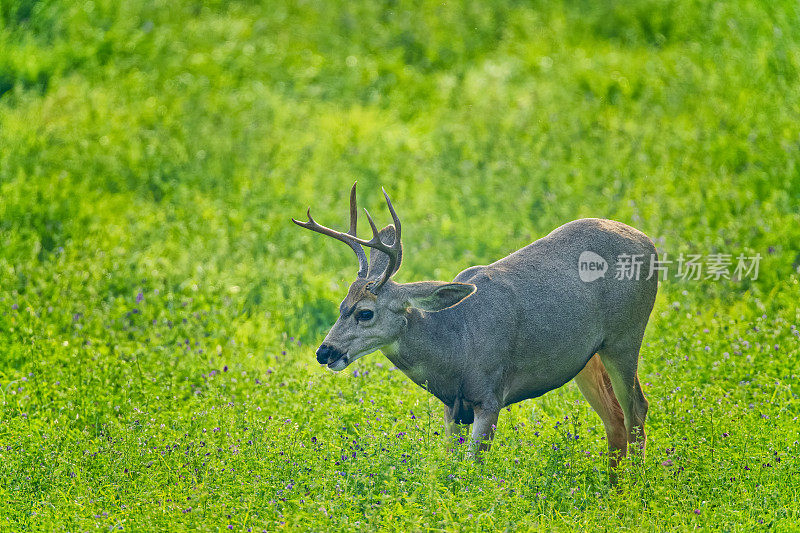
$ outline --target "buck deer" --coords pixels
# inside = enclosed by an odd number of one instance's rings
[[[379,349],[401,371],[444,403],[447,434],[466,432],[472,423],[471,450],[486,451],[490,446],[501,409],[511,404],[539,396],[574,379],[583,395],[600,417],[607,433],[611,482],[616,480],[615,468],[631,443],[635,452],[643,456],[646,438],[644,426],[648,406],[637,375],[639,350],[657,291],[657,276],[598,276],[585,282],[579,271],[579,256],[587,252],[614,273],[618,257],[656,258],[655,246],[645,234],[622,223],[603,219],[582,219],[565,224],[544,237],[487,266],[473,266],[459,273],[453,282],[431,281],[398,284],[391,279],[402,263],[401,222],[387,194],[383,192],[394,223],[379,231],[368,211],[364,210],[373,234],[369,241],[357,237],[356,184],[350,192],[350,228],[346,234],[317,224],[309,210],[307,223],[292,219],[297,225],[348,243],[359,260],[359,271],[339,309],[339,317],[316,352],[317,362],[339,372],[361,357]],[[362,247],[371,248],[369,263]]]

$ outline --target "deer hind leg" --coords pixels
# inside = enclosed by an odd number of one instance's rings
[[[611,380],[599,356],[595,354],[589,361],[584,368],[574,379],[580,390],[592,408],[597,412],[603,423],[607,436],[609,456],[609,478],[612,485],[617,483],[617,474],[616,470],[619,460],[626,455],[628,439],[623,411],[614,393]]]
[[[633,445],[632,452],[644,458],[646,440],[645,421],[649,405],[642,390],[637,371],[640,342],[639,340],[633,347],[629,346],[622,348],[605,348],[600,352],[600,356],[610,378],[614,393],[623,411],[628,440]]]

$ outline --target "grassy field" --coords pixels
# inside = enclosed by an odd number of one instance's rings
[[[800,338],[800,9],[795,1],[475,2],[152,2],[0,0],[0,530],[50,530],[487,530],[800,530]],[[643,347],[639,374],[650,403],[648,458],[625,464],[621,492],[608,489],[603,426],[572,384],[502,412],[495,444],[483,466],[464,460],[463,449],[443,437],[440,405],[377,354],[361,359],[341,375],[319,368],[313,356],[357,270],[348,248],[290,224],[311,204],[320,223],[346,228],[347,192],[358,178],[360,202],[388,223],[380,188],[385,185],[404,222],[405,258],[397,280],[450,279],[468,265],[493,261],[577,217],[615,218],[644,230],[670,259],[689,254],[762,255],[758,279],[685,280],[672,275],[662,283]]]

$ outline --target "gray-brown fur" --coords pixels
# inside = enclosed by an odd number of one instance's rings
[[[612,468],[626,452],[626,442],[638,442],[637,450],[644,453],[644,421],[648,407],[637,377],[638,353],[657,290],[656,275],[647,281],[648,269],[644,266],[639,279],[615,279],[615,260],[621,254],[644,256],[646,265],[657,252],[647,236],[624,224],[604,219],[583,219],[567,223],[537,241],[489,265],[470,267],[457,275],[454,282],[423,282],[400,284],[389,279],[374,295],[368,288],[381,274],[386,262],[382,252],[373,249],[368,276],[354,281],[340,309],[341,315],[324,340],[322,361],[338,372],[359,357],[380,349],[398,368],[444,403],[448,431],[463,431],[463,426],[473,422],[472,443],[483,450],[489,447],[500,410],[507,405],[543,394],[574,379],[602,420],[607,431]],[[584,283],[578,275],[578,258],[583,251],[594,251],[609,263],[605,277]],[[379,233],[385,244],[394,241],[394,227],[388,226]],[[373,311],[371,320],[357,320],[361,310]]]

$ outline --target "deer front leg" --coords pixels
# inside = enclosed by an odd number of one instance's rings
[[[489,450],[493,439],[499,414],[499,409],[487,409],[475,406],[474,411],[474,420],[470,445],[469,456],[474,457],[476,461],[481,462],[482,460],[481,454]]]
[[[444,408],[445,433],[449,440],[454,438],[461,439],[461,443],[465,441],[466,437],[469,433],[470,424],[458,423],[454,420],[452,410],[449,406],[445,405]]]

